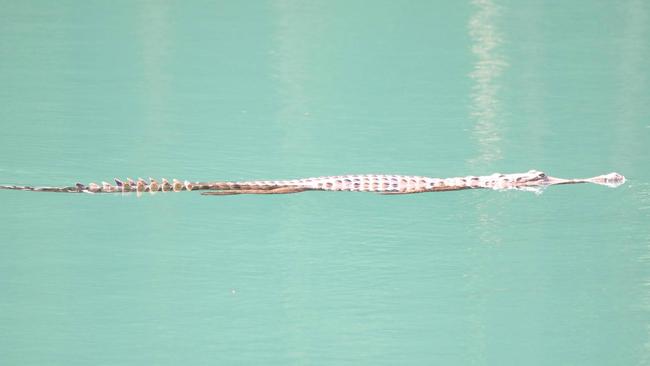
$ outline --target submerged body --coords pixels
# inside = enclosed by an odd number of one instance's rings
[[[85,185],[78,183],[74,186],[64,187],[40,187],[3,185],[0,189],[52,192],[79,193],[152,192],[204,190],[206,195],[295,193],[306,191],[346,191],[373,192],[385,194],[403,194],[474,189],[489,189],[504,190],[509,189],[536,190],[552,185],[565,184],[592,183],[616,187],[625,182],[625,178],[617,172],[586,179],[566,179],[550,177],[542,172],[532,170],[525,173],[503,174],[496,173],[488,176],[472,176],[449,178],[436,178],[420,176],[387,175],[377,174],[330,176],[290,180],[214,182],[195,182],[174,180],[170,182],[164,178],[159,182],[151,178],[148,182],[142,179],[121,181],[115,178],[115,185],[104,182],[100,184],[92,183]]]

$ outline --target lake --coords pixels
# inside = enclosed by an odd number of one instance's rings
[[[641,0],[564,2],[477,0],[396,2],[298,1],[141,1],[89,2],[3,1],[0,20],[0,184],[68,185],[131,177],[207,180],[287,179],[326,175],[377,173],[446,177],[541,170],[563,178],[586,177],[617,171],[628,178],[620,188],[586,185],[550,187],[542,193],[480,190],[395,196],[347,192],[309,192],[291,195],[205,197],[194,192],[136,195],[84,195],[0,191],[0,365],[350,364],[355,365],[648,365],[650,356],[650,4]]]

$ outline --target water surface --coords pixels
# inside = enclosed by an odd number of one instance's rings
[[[575,1],[564,4],[523,1],[486,0],[467,2],[373,2],[372,6],[339,1],[309,2],[85,2],[3,1],[0,16],[0,183],[56,185],[143,176],[201,180],[273,179],[372,172],[437,176],[477,175],[538,169],[559,177],[585,177],[616,171],[628,176],[628,184],[616,189],[593,185],[553,187],[543,193],[472,191],[406,196],[315,192],[282,196],[203,197],[194,193],[135,196],[41,194],[0,191],[0,363],[9,365],[166,364],[316,364],[629,365],[650,363],[649,311],[650,135],[649,35],[650,6],[644,1]]]

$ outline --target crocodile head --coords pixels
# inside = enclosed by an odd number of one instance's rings
[[[548,176],[543,172],[535,170],[531,170],[526,173],[521,174],[515,181],[521,184],[530,185],[541,185],[545,184],[548,180]]]
[[[487,187],[498,190],[509,189],[523,189],[527,187],[542,187],[553,183],[549,182],[549,178],[545,173],[535,170],[531,170],[525,173],[505,174],[496,173],[490,176],[485,177]]]
[[[535,170],[530,170],[529,172],[523,173],[500,175],[497,176],[497,186],[500,185],[509,188],[515,188],[521,186],[540,186],[548,184],[549,177],[543,172]]]

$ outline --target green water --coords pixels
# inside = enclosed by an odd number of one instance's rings
[[[585,177],[616,171],[628,176],[628,183],[617,189],[592,185],[551,187],[543,193],[476,191],[400,196],[315,192],[295,195],[206,197],[193,193],[145,195],[72,195],[0,191],[0,365],[214,365],[218,364],[519,365],[650,365],[650,5],[644,1],[578,1],[562,2],[484,0],[472,2],[448,1],[196,2],[0,1],[0,184],[62,185],[137,176],[205,180],[271,179],[372,172],[437,176],[477,175],[538,169],[559,177]]]

